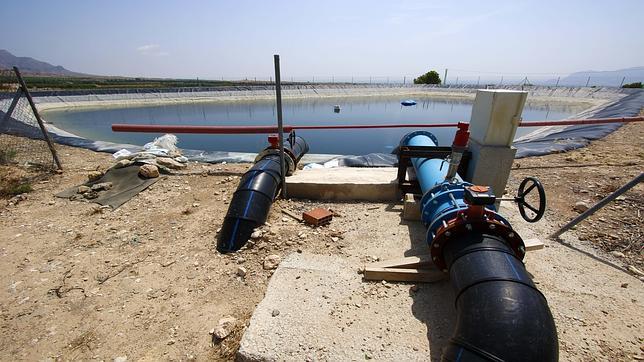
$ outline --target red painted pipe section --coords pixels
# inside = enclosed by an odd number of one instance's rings
[[[205,126],[183,125],[155,125],[133,124],[112,124],[112,131],[117,132],[173,133],[212,134],[269,134],[277,132],[277,126]],[[456,127],[457,123],[436,123],[432,124],[384,124],[354,125],[284,125],[284,132],[290,132],[294,130],[350,129],[370,129],[393,128],[440,128]],[[576,120],[542,121],[535,121],[521,122],[518,126],[523,127],[557,126],[564,125],[581,125],[596,124],[640,122],[644,121],[644,117],[640,116],[638,117],[604,118]]]

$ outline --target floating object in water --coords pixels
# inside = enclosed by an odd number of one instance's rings
[[[339,105],[335,105],[334,108],[334,112],[336,113],[340,113],[340,111],[341,109]]]
[[[401,105],[406,106],[412,106],[417,104],[418,103],[414,100],[408,99],[410,100],[403,100],[401,103]]]

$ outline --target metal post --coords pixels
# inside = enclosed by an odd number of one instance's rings
[[[286,168],[284,150],[283,124],[282,113],[281,85],[280,62],[279,55],[275,54],[274,56],[275,74],[276,105],[277,111],[277,121],[280,155],[281,170],[282,196],[283,198],[287,198],[287,193],[285,180],[286,172]]]
[[[625,81],[625,78],[627,77],[624,76],[621,82],[619,87],[621,88],[623,85]]]
[[[444,73],[443,84],[446,85],[447,85],[447,79],[448,69],[446,68]]]
[[[560,80],[561,77],[559,76],[557,79],[557,81],[555,87],[558,87]]]
[[[585,86],[588,87],[591,77],[589,76],[588,78]]]
[[[46,129],[33,100],[22,77],[18,68],[14,66],[13,69],[17,77],[23,92],[26,96],[31,107],[35,117],[42,132],[46,142],[51,152],[55,162],[59,170],[62,170],[62,165],[59,159],[56,151],[47,129]]]
[[[403,79],[403,85],[407,84],[406,83],[406,76],[404,76]]]
[[[644,180],[644,172],[620,188],[608,196],[603,199],[593,206],[571,221],[561,228],[550,237],[556,238],[576,225],[600,209],[608,203],[616,198],[636,185]]]
[[[504,77],[502,75],[501,78],[499,85],[500,87],[503,83],[503,81]]]

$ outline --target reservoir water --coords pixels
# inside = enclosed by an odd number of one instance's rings
[[[212,125],[276,125],[276,112],[274,100],[255,100],[253,101],[172,103],[162,105],[72,109],[46,111],[43,115],[47,121],[62,129],[88,139],[142,145],[154,139],[160,134],[133,133],[116,133],[111,131],[111,123],[149,124]],[[340,97],[332,98],[284,99],[283,104],[285,125],[425,123],[436,123],[470,121],[472,101],[416,97],[416,106],[402,106],[400,97]],[[403,135],[414,130],[410,129],[321,130],[297,131],[310,144],[310,153],[353,154],[365,154],[375,152],[391,152],[398,144]],[[267,146],[267,135],[197,135],[179,134],[179,148],[215,151],[257,152]],[[565,118],[583,110],[583,106],[557,105],[532,106],[526,105],[523,112],[523,120],[552,120]],[[430,130],[438,137],[440,145],[450,145],[456,128],[435,128]],[[517,136],[530,132],[530,128],[519,128]],[[340,113],[333,112],[336,105],[340,105]]]

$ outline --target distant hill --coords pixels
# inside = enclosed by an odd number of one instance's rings
[[[644,66],[610,71],[583,71],[573,73],[561,79],[559,85],[576,86],[585,86],[590,76],[589,86],[620,86],[625,76],[624,84],[636,82],[644,82]]]
[[[55,75],[64,76],[86,76],[86,74],[73,72],[61,66],[55,66],[49,63],[37,60],[30,57],[19,57],[15,56],[8,51],[0,48],[0,69],[12,69],[13,66],[17,66],[20,69],[21,73],[30,74]]]

